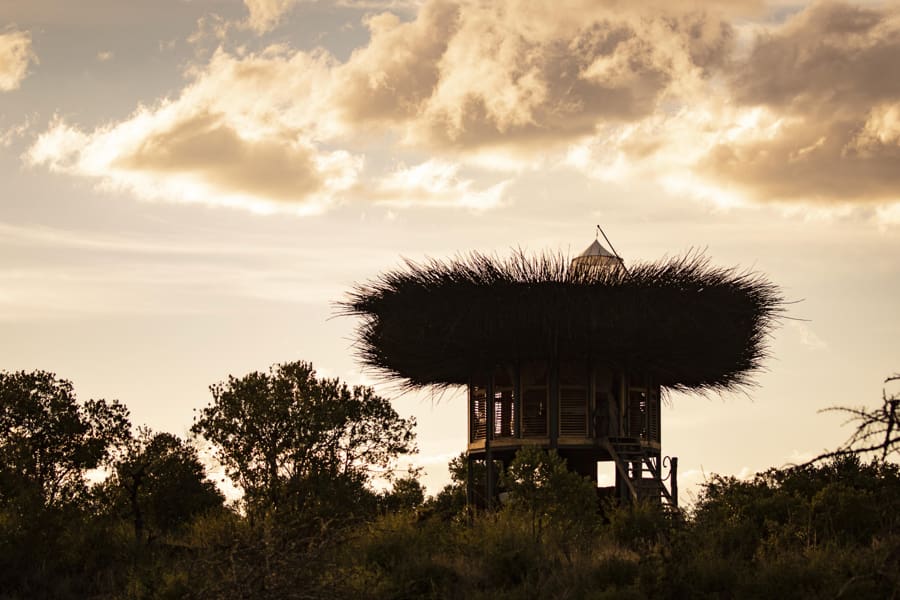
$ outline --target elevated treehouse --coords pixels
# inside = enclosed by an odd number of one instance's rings
[[[711,266],[700,254],[628,267],[596,241],[572,262],[555,253],[529,257],[519,253],[506,260],[480,254],[463,255],[446,262],[406,263],[406,268],[386,273],[373,281],[356,287],[342,306],[346,313],[363,317],[357,340],[362,361],[411,388],[465,386],[468,390],[468,459],[487,463],[484,496],[470,488],[470,499],[479,496],[490,502],[495,494],[495,464],[506,464],[524,444],[557,450],[572,470],[597,480],[597,463],[613,462],[616,472],[615,493],[625,499],[653,498],[677,505],[677,459],[668,460],[661,453],[660,399],[665,390],[721,391],[745,385],[765,355],[765,338],[783,305],[778,288],[759,275]]]

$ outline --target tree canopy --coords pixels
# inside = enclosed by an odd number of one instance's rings
[[[875,433],[838,453],[799,467],[770,469],[747,480],[711,474],[692,507],[674,514],[659,503],[598,504],[595,483],[569,471],[557,453],[527,446],[500,473],[502,500],[488,509],[484,498],[466,507],[465,480],[484,481],[488,465],[468,465],[465,453],[450,461],[452,483],[426,501],[417,469],[393,480],[393,486],[376,494],[373,478],[395,470],[400,453],[415,449],[411,419],[403,419],[369,388],[351,388],[334,379],[318,379],[309,363],[290,363],[213,385],[213,402],[198,415],[193,428],[215,444],[235,481],[245,486],[245,511],[230,509],[206,476],[193,441],[142,427],[132,434],[127,411],[117,403],[76,401],[71,383],[41,371],[0,375],[0,598],[482,598],[893,598],[900,594],[900,466],[887,460],[895,456],[896,397],[886,395],[882,411],[863,411]],[[105,471],[109,477],[91,485]]]
[[[317,378],[311,363],[301,361],[274,365],[266,372],[253,372],[239,378],[233,377],[210,387],[214,401],[201,411],[191,430],[215,445],[218,458],[226,468],[229,476],[245,491],[245,504],[250,511],[300,512],[321,509],[321,500],[362,494],[374,476],[391,473],[399,455],[415,452],[414,418],[402,419],[388,401],[364,386],[350,387],[335,378]]]
[[[198,457],[196,449],[173,434],[162,432],[154,432],[147,428],[139,428],[138,434],[129,443],[119,459],[115,462],[111,476],[100,486],[97,494],[105,510],[131,520],[136,539],[151,538],[160,534],[175,531],[199,515],[223,505],[224,497],[212,481],[207,479],[204,467]]]
[[[18,500],[44,507],[58,506],[80,496],[85,487],[84,471],[99,467],[110,455],[112,449],[125,443],[130,435],[129,411],[117,401],[90,400],[83,404],[78,403],[71,383],[45,371],[28,372],[0,373],[0,502],[6,503]]]

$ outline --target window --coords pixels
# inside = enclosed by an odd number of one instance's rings
[[[487,410],[487,389],[484,380],[473,380],[469,392],[469,403],[470,441],[484,440],[486,436]]]
[[[648,439],[647,420],[648,412],[649,408],[646,390],[633,388],[629,390],[628,417],[628,432],[631,437],[638,437],[645,440]]]
[[[660,442],[661,438],[660,415],[660,394],[658,386],[651,386],[647,388],[629,387],[627,413],[628,435],[632,437],[638,437],[646,441]]]
[[[579,362],[572,363],[561,363],[559,370],[559,408],[560,412],[559,427],[559,435],[563,437],[587,437],[587,431],[589,372],[586,364]]]
[[[548,369],[546,363],[536,362],[522,364],[522,374],[521,387],[523,416],[522,421],[522,437],[546,437],[548,432],[547,419],[548,413],[547,409],[548,401]]]
[[[514,369],[502,367],[495,371],[494,376],[493,399],[494,403],[493,412],[493,437],[497,438],[514,437],[516,433],[516,409],[514,379]]]
[[[661,411],[659,386],[651,389],[648,398],[648,436],[651,441],[661,442]]]

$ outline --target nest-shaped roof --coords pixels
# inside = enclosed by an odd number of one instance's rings
[[[571,268],[569,259],[560,253],[529,257],[520,252],[507,259],[474,253],[446,261],[406,262],[406,268],[383,273],[376,279],[356,286],[339,306],[342,313],[362,317],[356,348],[363,362],[407,387],[466,385],[472,374],[516,361],[590,358],[615,368],[648,373],[665,388],[722,391],[746,385],[766,354],[766,337],[785,305],[778,287],[759,274],[712,266],[700,252],[659,262],[633,265],[630,269]]]

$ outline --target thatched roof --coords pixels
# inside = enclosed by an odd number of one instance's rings
[[[572,269],[568,258],[558,253],[529,257],[520,252],[507,259],[479,254],[463,255],[449,261],[406,262],[406,268],[386,272],[370,282],[356,285],[340,307],[342,314],[362,317],[356,348],[363,362],[408,387],[464,385],[472,373],[520,360],[588,357],[617,368],[648,373],[669,389],[724,390],[746,385],[766,354],[766,336],[784,308],[780,290],[761,275],[713,266],[699,252],[657,263],[638,264],[626,269]]]

